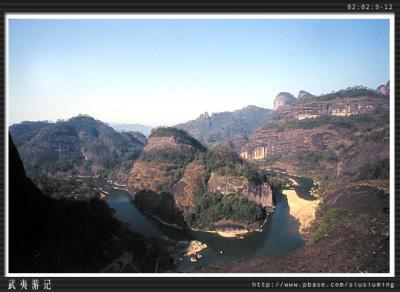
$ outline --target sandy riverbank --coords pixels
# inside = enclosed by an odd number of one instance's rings
[[[239,229],[235,230],[223,231],[217,230],[219,231],[213,230],[205,230],[193,228],[191,228],[191,230],[199,232],[204,232],[216,234],[223,237],[230,238],[241,238],[245,235],[252,231],[245,229]]]
[[[290,189],[286,189],[281,192],[287,197],[289,207],[289,211],[290,215],[294,217],[295,219],[299,221],[300,225],[299,229],[300,233],[304,233],[305,231],[311,224],[315,219],[315,213],[319,203],[319,200],[306,200],[298,196],[296,190]],[[290,179],[293,185],[297,186],[299,184],[294,179]]]

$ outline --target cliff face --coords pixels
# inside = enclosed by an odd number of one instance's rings
[[[187,211],[194,206],[195,192],[200,189],[204,189],[206,186],[206,171],[205,166],[199,163],[193,162],[187,166],[183,175],[179,181],[172,187],[170,191],[173,195],[178,208]]]
[[[385,96],[390,96],[390,81],[388,81],[386,85],[384,84],[380,85],[377,89],[377,92]]]
[[[244,175],[247,166],[232,149],[221,145],[217,146],[211,151],[206,149],[186,133],[176,129],[161,129],[151,134],[142,154],[134,164],[128,179],[128,188],[134,197],[139,206],[149,213],[170,224],[177,224],[181,227],[186,227],[182,220],[193,226],[205,224],[209,227],[215,222],[225,219],[224,216],[229,216],[247,222],[253,218],[259,219],[264,215],[256,206],[263,207],[269,211],[273,211],[272,190],[266,182],[250,184],[249,180]],[[218,214],[214,214],[215,220],[204,215],[204,212],[212,212],[207,209],[212,208],[212,204],[199,202],[215,200],[214,204],[226,205],[234,204],[232,212]],[[242,218],[235,213],[242,206],[248,210],[254,210],[258,213],[254,215],[248,214]],[[221,195],[231,196],[231,200],[225,200]],[[239,200],[238,196],[246,198],[245,202]],[[230,220],[233,223],[244,224]],[[254,177],[256,182],[258,177]],[[161,207],[164,203],[165,207]]]
[[[339,98],[338,99],[326,101],[322,100],[312,101],[306,101],[284,109],[282,109],[282,114],[289,118],[294,118],[300,120],[314,118],[327,115],[338,116],[346,116],[372,113],[378,111],[385,112],[389,112],[389,101],[386,99],[367,96],[359,96],[355,97]]]
[[[168,137],[150,137],[143,151],[145,152],[162,151],[184,152],[187,151],[194,150],[194,147],[191,145],[180,143],[178,141],[176,137],[170,136]]]
[[[324,193],[323,197],[323,201],[324,205],[330,208],[339,208],[355,214],[365,214],[385,212],[389,211],[389,194],[380,189],[366,185],[357,185],[355,186],[345,187],[335,190],[331,190]]]
[[[296,102],[296,101],[295,97],[291,94],[287,92],[282,92],[278,94],[274,101],[274,110],[282,109],[288,106],[294,105]]]
[[[193,140],[183,132],[176,132],[180,134],[169,133],[166,129],[167,132],[161,136],[156,133],[150,136],[142,154],[137,162],[135,162],[128,176],[127,183],[129,189],[134,193],[141,190],[150,190],[156,192],[170,192],[171,188],[180,180],[185,171],[186,166],[195,159],[196,155],[206,150],[201,144]]]
[[[250,160],[261,160],[272,157],[285,156],[289,156],[314,151],[325,151],[331,146],[336,144],[340,137],[340,135],[333,129],[329,129],[325,127],[318,127],[310,129],[289,128],[282,131],[278,131],[272,128],[260,129],[248,138],[250,142],[244,145],[240,149],[240,153],[242,158]],[[348,141],[342,141],[346,143]]]
[[[310,96],[293,104],[281,108],[276,112],[273,120],[256,130],[245,139],[241,138],[233,141],[236,150],[240,153],[241,157],[247,160],[256,160],[262,163],[268,163],[267,167],[275,167],[284,168],[296,171],[298,170],[319,172],[323,169],[324,175],[333,175],[337,173],[336,178],[348,171],[348,175],[356,175],[357,169],[360,171],[369,164],[384,163],[388,156],[388,146],[377,146],[373,137],[388,137],[387,129],[389,113],[389,100],[381,94],[362,88],[344,90],[320,97]]]
[[[377,142],[367,143],[353,147],[341,160],[338,164],[336,171],[336,178],[347,176],[354,178],[368,176],[368,171],[372,172],[375,168],[385,164],[388,168],[389,158],[389,141],[381,141]],[[383,173],[383,169],[377,169],[378,175],[382,178],[388,177],[388,173]]]
[[[134,193],[141,190],[151,190],[156,192],[165,191],[169,191],[170,188],[179,178],[183,171],[183,169],[176,165],[171,163],[162,163],[138,161],[134,165],[131,171],[128,176],[127,181],[127,186],[130,191]]]
[[[226,196],[231,195],[236,193],[240,193],[250,201],[254,202],[259,205],[263,206],[268,211],[273,211],[274,209],[273,196],[272,191],[269,185],[265,183],[258,185],[251,184],[248,180],[243,177],[237,177],[233,176],[221,175],[213,172],[208,182],[208,189],[213,192],[220,192]]]

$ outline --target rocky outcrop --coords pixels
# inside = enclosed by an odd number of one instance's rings
[[[170,191],[173,195],[176,203],[179,208],[186,210],[193,206],[195,192],[200,189],[205,187],[206,183],[205,179],[206,177],[206,171],[203,165],[197,162],[192,162],[186,167],[185,172],[181,179],[174,185]]]
[[[249,137],[249,143],[240,149],[241,157],[248,160],[260,160],[281,155],[291,155],[303,153],[310,151],[323,151],[327,149],[328,145],[337,143],[337,140],[340,136],[333,130],[320,127],[310,129],[301,129],[289,128],[284,131],[276,131],[276,129],[268,128],[258,130],[254,134]]]
[[[137,162],[135,162],[127,178],[127,186],[131,193],[135,193],[141,190],[149,190],[155,192],[170,192],[173,185],[178,182],[184,173],[186,166],[195,159],[196,154],[207,149],[193,138],[183,131],[172,128],[159,128],[152,132],[144,149]]]
[[[303,102],[313,99],[315,96],[308,92],[304,90],[300,90],[298,96],[297,95],[297,99],[299,102]]]
[[[389,142],[382,142],[366,143],[362,145],[357,146],[348,152],[338,164],[336,171],[336,177],[350,176],[353,178],[355,178],[366,175],[368,176],[368,172],[373,170],[374,167],[379,167],[380,162],[383,168],[386,160],[387,162],[387,168],[389,167],[388,163],[389,157]],[[386,171],[388,172],[388,168]],[[381,172],[380,170],[377,171]]]
[[[170,163],[161,163],[138,161],[134,165],[128,177],[127,182],[127,186],[130,192],[134,195],[137,191],[144,190],[151,190],[155,192],[159,192],[161,191],[168,192],[175,183],[179,178],[182,172],[182,169],[175,165]]]
[[[257,222],[256,230],[260,228],[266,217],[268,211],[273,211],[272,191],[265,178],[256,167],[243,162],[235,151],[227,144],[216,144],[212,150],[208,150],[197,141],[181,130],[171,128],[153,131],[144,150],[130,172],[127,184],[128,189],[134,198],[137,207],[148,213],[165,224],[181,228],[198,228],[202,230],[213,229],[213,223],[225,219],[231,219],[243,228]],[[217,212],[211,210],[214,204],[220,206],[231,206],[230,212]],[[252,184],[245,178],[246,173],[253,178],[258,185]],[[222,195],[233,195],[227,198]],[[246,212],[241,211],[246,208]],[[252,169],[256,174],[252,173]]]
[[[325,192],[323,196],[323,202],[325,206],[332,208],[340,208],[352,213],[363,214],[377,213],[384,212],[388,212],[389,208],[389,195],[382,190],[371,186],[363,185],[359,185],[355,186],[347,187],[336,190],[330,191]]]
[[[384,84],[380,85],[377,89],[377,92],[385,96],[390,96],[390,81],[388,81],[386,85]]]
[[[195,255],[200,252],[207,248],[207,244],[201,242],[196,240],[191,240],[189,244],[185,251],[184,256],[190,256]]]
[[[213,192],[220,192],[225,195],[240,193],[250,201],[254,202],[262,206],[268,210],[266,211],[274,211],[273,195],[272,191],[270,187],[266,182],[260,185],[255,185],[251,184],[248,180],[242,177],[226,176],[228,175],[223,176],[213,172],[208,182],[208,189]]]
[[[278,94],[274,101],[274,110],[276,110],[289,105],[293,105],[297,102],[296,101],[295,97],[291,94],[287,92],[282,92]]]
[[[389,112],[389,103],[387,99],[377,98],[370,96],[357,96],[359,97],[340,98],[326,101],[322,100],[304,102],[292,107],[287,107],[283,109],[282,114],[287,118],[292,118],[300,120],[320,117],[329,115],[336,116],[347,116],[374,113],[372,112],[379,111]]]
[[[149,137],[148,142],[142,151],[147,152],[151,152],[163,150],[168,151],[172,151],[181,152],[189,150],[193,148],[193,146],[188,144],[180,143],[177,138],[172,136],[167,136],[169,137]]]

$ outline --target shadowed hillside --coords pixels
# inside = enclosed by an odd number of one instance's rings
[[[123,270],[108,270],[112,272],[153,272],[157,264],[158,271],[171,269],[173,261],[166,252],[161,242],[154,240],[145,239],[129,231],[126,227],[113,217],[113,212],[103,201],[93,200],[86,202],[53,199],[43,194],[26,175],[17,150],[10,136],[9,150],[9,272],[101,272],[107,266],[122,256],[129,259]]]

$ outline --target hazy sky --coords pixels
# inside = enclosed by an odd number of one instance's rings
[[[210,113],[238,109],[251,104],[272,109],[274,97],[283,90],[296,95],[303,89],[315,94],[325,93],[356,85],[362,85],[373,88],[389,80],[389,20],[271,20],[36,20],[14,19],[9,21],[9,70],[8,74],[9,96],[9,120],[11,124],[25,120],[47,120],[66,119],[81,113],[87,114],[106,122],[142,123],[148,125],[170,125],[194,119],[206,110]]]

